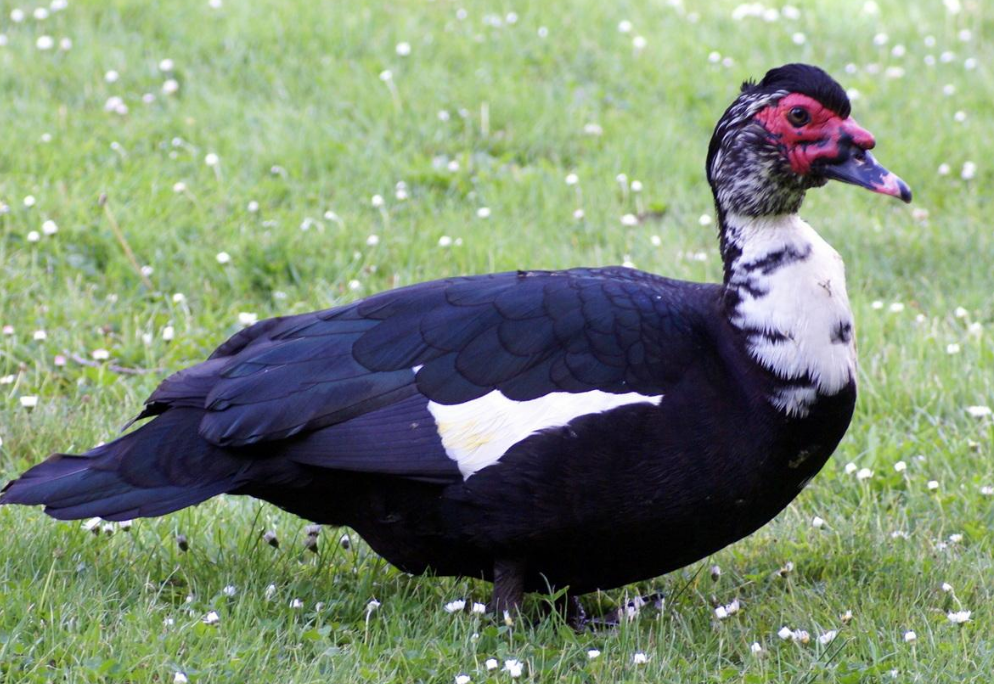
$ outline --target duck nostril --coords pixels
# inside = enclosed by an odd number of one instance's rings
[[[852,155],[855,160],[860,163],[865,162],[866,156],[866,151],[861,148],[856,148]]]

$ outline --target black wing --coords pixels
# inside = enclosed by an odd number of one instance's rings
[[[215,445],[233,447],[280,439],[337,425],[420,396],[441,404],[461,404],[497,390],[512,400],[525,401],[557,391],[664,394],[709,343],[705,332],[717,295],[717,287],[670,280],[622,267],[545,272],[515,272],[430,282],[382,293],[343,307],[302,315],[263,321],[227,340],[207,361],[171,376],[150,396],[143,416],[158,414],[172,406],[198,406],[207,410],[199,428],[202,436]]]

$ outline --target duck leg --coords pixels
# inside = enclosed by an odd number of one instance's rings
[[[503,559],[497,559],[494,564],[493,581],[494,586],[491,601],[488,607],[490,611],[500,617],[506,612],[510,613],[512,616],[520,610],[523,601],[525,572],[525,563],[519,560]]]

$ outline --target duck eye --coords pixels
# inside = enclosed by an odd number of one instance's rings
[[[810,115],[807,110],[802,107],[793,107],[787,114],[787,120],[793,125],[797,127],[803,126],[810,122]]]

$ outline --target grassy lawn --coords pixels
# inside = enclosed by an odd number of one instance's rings
[[[993,226],[994,15],[985,0],[803,2],[760,17],[734,3],[426,0],[322,2],[272,0],[72,1],[47,13],[3,3],[0,15],[0,266],[0,482],[56,451],[79,452],[113,436],[165,374],[194,362],[252,319],[327,307],[390,287],[456,274],[633,262],[641,269],[693,280],[721,279],[703,162],[712,126],[744,80],[790,60],[820,64],[854,92],[853,115],[878,137],[877,158],[913,186],[912,206],[840,184],[810,194],[803,214],[846,259],[860,345],[860,399],[853,425],[832,461],[787,511],[760,532],[705,561],[640,586],[586,598],[589,609],[607,611],[638,593],[662,590],[668,601],[614,630],[577,635],[556,618],[538,620],[547,597],[530,598],[529,620],[510,628],[485,616],[444,610],[447,601],[486,601],[490,586],[476,581],[409,577],[380,561],[354,534],[347,549],[338,540],[349,530],[323,529],[316,554],[306,550],[306,523],[258,501],[229,497],[110,534],[50,520],[38,510],[0,508],[0,682],[396,682],[513,681],[505,660],[521,661],[520,682],[989,682],[994,666],[994,421],[967,407],[994,406],[994,239]],[[735,599],[742,609],[720,621],[713,610]],[[948,619],[956,611],[972,612],[963,625]],[[275,531],[278,549],[261,539]]]

